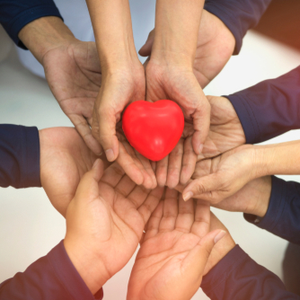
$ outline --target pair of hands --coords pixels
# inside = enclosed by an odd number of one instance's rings
[[[203,144],[209,128],[210,106],[201,89],[207,85],[221,70],[232,54],[235,43],[234,37],[225,25],[217,17],[203,10],[199,29],[196,53],[193,68],[171,68],[166,62],[159,63],[150,61],[146,68],[146,80],[143,66],[139,64],[112,73],[103,80],[97,51],[94,43],[81,42],[74,39],[47,52],[42,61],[45,71],[46,77],[52,92],[63,110],[70,119],[90,149],[97,155],[105,150],[114,149],[106,152],[110,162],[117,157],[117,161],[133,181],[138,184],[142,184],[147,188],[153,188],[157,185],[162,186],[166,185],[173,189],[179,182],[185,185],[193,173],[197,158],[196,153],[200,153]],[[121,117],[121,113],[127,104],[135,100],[144,99],[155,101],[164,98],[170,98],[177,102],[182,108],[185,113],[187,122],[183,137],[170,155],[154,165],[137,153],[126,140],[118,123]],[[140,51],[141,56],[150,56],[155,33],[151,32],[147,41]],[[145,95],[145,84],[147,80],[147,95]]]
[[[182,198],[178,200],[178,191],[166,189],[164,200],[159,200],[163,197],[164,188],[157,188],[153,190],[147,190],[133,182],[115,162],[105,172],[103,164],[98,158],[94,164],[92,169],[83,176],[80,182],[74,198],[68,206],[66,217],[67,223],[67,231],[64,243],[67,252],[75,267],[93,294],[97,292],[112,276],[125,266],[134,253],[141,240],[141,246],[129,280],[127,299],[190,299],[199,288],[203,275],[215,264],[218,257],[218,248],[212,253],[214,246],[225,234],[224,228],[217,220],[212,223],[215,228],[210,233],[210,212],[209,205],[196,201],[183,202]],[[227,252],[235,246],[233,240],[227,237]]]
[[[199,288],[202,277],[235,245],[229,233],[213,247],[215,241],[222,237],[223,233],[215,238],[221,231],[227,229],[209,212],[209,206],[199,200],[184,202],[175,190],[168,189],[162,201],[163,187],[151,191],[135,184],[118,164],[114,163],[109,167],[109,163],[103,158],[102,163],[88,147],[74,128],[52,128],[40,130],[41,160],[41,182],[54,207],[67,218],[67,235],[65,241],[65,247],[74,265],[92,292],[96,293],[102,285],[125,265],[141,241],[141,247],[129,282],[128,299],[151,299],[158,296],[147,292],[157,293],[159,289],[153,288],[161,279],[170,278],[168,285],[159,287],[162,295],[159,299],[186,299]],[[185,297],[174,296],[174,286],[183,292]],[[182,278],[187,278],[183,283]]]

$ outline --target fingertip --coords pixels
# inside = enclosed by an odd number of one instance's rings
[[[185,202],[192,198],[194,195],[195,194],[191,191],[187,191],[183,193],[182,197]]]
[[[221,230],[215,235],[214,240],[215,245],[218,241],[219,241],[225,236],[227,232],[223,230]]]

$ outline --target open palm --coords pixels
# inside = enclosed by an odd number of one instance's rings
[[[165,200],[161,202],[152,215],[146,228],[146,232],[136,259],[131,275],[128,287],[128,294],[127,299],[135,300],[160,299],[165,300],[170,299],[174,300],[178,299],[182,300],[191,298],[198,289],[202,279],[202,275],[210,252],[214,244],[211,237],[217,235],[214,231],[208,235],[210,216],[209,206],[198,201],[195,206],[192,201],[185,203],[181,197],[178,203],[178,194],[176,191],[167,189]]]
[[[100,88],[101,82],[101,68],[95,43],[91,42],[74,41],[67,46],[61,46],[53,49],[47,52],[43,59],[43,64],[47,81],[52,92],[57,101],[64,112],[69,118],[76,128],[90,149],[98,156],[101,152],[101,148],[98,142],[92,135],[90,127],[92,123],[92,117],[94,104]]]

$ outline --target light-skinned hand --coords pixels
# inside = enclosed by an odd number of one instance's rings
[[[180,196],[178,201],[179,194],[174,190],[167,189],[165,198],[158,206],[152,215],[146,227],[146,232],[141,243],[141,247],[138,253],[129,281],[127,299],[134,300],[158,299],[166,300],[170,299],[175,300],[191,299],[200,286],[204,270],[209,256],[215,244],[225,235],[225,231],[221,230],[215,230],[209,233],[210,221],[210,213],[208,204],[204,204],[199,201],[194,201],[184,202]]]
[[[163,188],[158,188],[154,190],[147,190],[135,184],[116,163],[113,164],[104,171],[104,166],[100,160],[96,160],[91,171],[87,172],[82,178],[77,189],[75,196],[68,207],[66,216],[67,224],[67,231],[64,243],[67,253],[75,267],[93,294],[97,292],[112,276],[124,267],[134,253],[142,236],[145,225],[158,204],[163,192]]]

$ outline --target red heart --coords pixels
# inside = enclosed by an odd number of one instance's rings
[[[156,161],[160,160],[169,154],[177,144],[182,134],[184,127],[184,116],[180,107],[174,102],[170,100],[160,100],[154,103],[141,100],[131,103],[126,109],[122,118],[122,127],[126,137],[131,145],[133,147],[141,154],[152,161]]]

